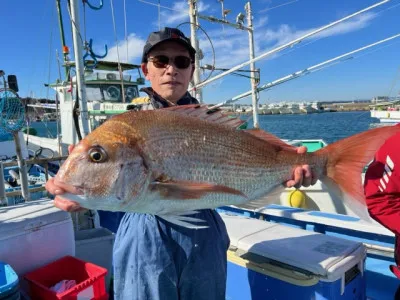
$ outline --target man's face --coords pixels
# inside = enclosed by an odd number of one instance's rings
[[[148,57],[150,59],[155,56],[162,55],[166,56],[170,58],[168,65],[163,68],[157,68],[152,61],[142,64],[142,69],[146,79],[150,81],[153,90],[163,98],[175,103],[186,93],[189,83],[192,78],[194,67],[192,63],[185,69],[181,69],[176,67],[172,59],[177,56],[185,56],[190,58],[189,52],[185,47],[178,43],[173,41],[166,41],[156,46],[149,52]]]

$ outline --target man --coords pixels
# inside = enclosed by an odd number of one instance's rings
[[[371,217],[395,234],[395,264],[389,267],[396,277],[400,279],[400,191],[400,134],[396,134],[388,139],[380,148],[376,153],[374,160],[369,166],[365,175],[364,190],[369,213]]]
[[[172,299],[225,299],[226,275],[227,261],[226,252],[230,243],[224,223],[218,213],[214,210],[206,209],[193,216],[207,221],[209,228],[198,230],[187,229],[170,223],[156,216],[144,214],[100,212],[100,219],[110,221],[112,216],[117,216],[111,226],[119,225],[115,240],[113,257],[114,273],[114,299],[138,299],[143,300]],[[187,91],[194,69],[194,60],[195,50],[181,31],[171,28],[165,28],[161,31],[151,33],[144,48],[141,67],[146,79],[151,82],[151,88],[144,89],[148,96],[138,109],[155,109],[172,106],[199,103]],[[316,182],[311,173],[309,166],[297,167],[294,173],[294,179],[287,182],[286,186],[308,186]],[[68,211],[75,211],[80,209],[79,205],[57,196],[55,200],[55,206]],[[46,185],[48,192],[60,196],[64,191],[55,185],[52,179]],[[305,153],[306,147],[299,147],[297,153]]]

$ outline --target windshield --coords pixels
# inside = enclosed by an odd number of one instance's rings
[[[86,90],[87,98],[88,102],[96,101],[103,102],[122,102],[122,94],[121,85],[113,84],[91,84],[86,86]],[[131,102],[131,100],[138,97],[139,95],[138,87],[136,85],[124,86],[125,96],[125,102]]]

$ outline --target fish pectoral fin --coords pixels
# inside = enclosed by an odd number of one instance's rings
[[[161,218],[169,222],[186,228],[193,229],[204,229],[210,227],[207,225],[197,225],[189,223],[189,222],[198,223],[205,223],[206,221],[201,219],[192,217],[188,217],[183,214],[179,214],[175,215],[171,214],[168,214],[164,215],[157,215]]]
[[[150,184],[150,188],[154,191],[158,191],[163,198],[164,199],[176,199],[181,200],[194,199],[198,199],[208,193],[224,193],[242,196],[247,197],[240,191],[226,186],[209,183],[198,182],[184,181],[156,181]]]

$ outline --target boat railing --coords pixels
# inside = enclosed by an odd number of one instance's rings
[[[393,233],[379,224],[368,222],[352,216],[334,213],[296,208],[272,204],[258,210],[248,210],[232,206],[217,207],[217,211],[229,214],[237,215],[246,217],[294,227],[316,232],[323,234],[350,239],[362,240],[368,254],[372,256],[378,256],[383,259],[392,259],[394,254],[394,247],[395,237]]]
[[[43,167],[44,172],[46,181],[49,179],[49,165],[50,163],[59,161],[60,162],[66,159],[69,156],[54,156],[56,157],[48,158],[34,158],[25,160],[25,162],[27,166],[34,165],[39,165]],[[6,191],[5,196],[6,197],[13,197],[22,195],[22,193],[21,189],[13,189],[13,191],[9,192]],[[31,187],[29,187],[29,192],[31,193],[40,192],[45,190],[45,186],[44,185],[40,186],[35,185]],[[5,162],[2,163],[4,168],[18,166],[18,161],[14,160],[13,161],[9,161]]]

